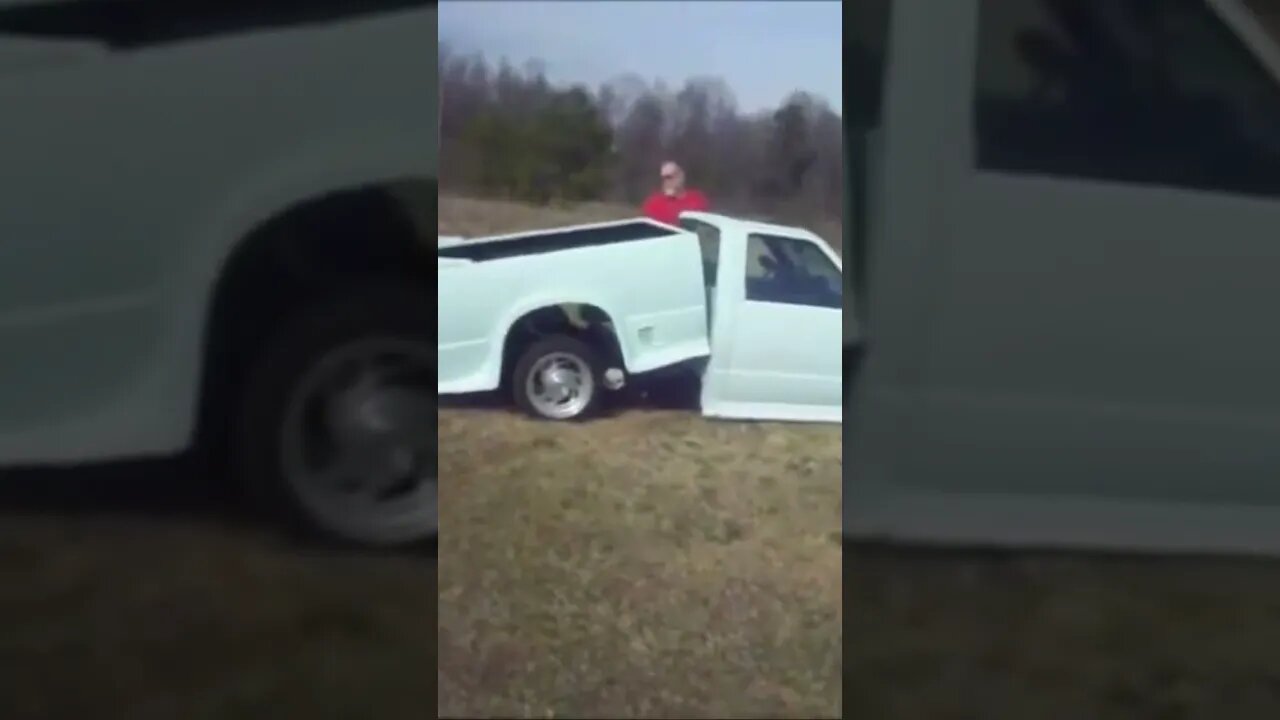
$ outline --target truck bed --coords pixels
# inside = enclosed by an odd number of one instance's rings
[[[438,242],[439,344],[439,393],[444,394],[493,390],[500,384],[504,343],[512,327],[528,314],[552,306],[577,305],[595,308],[612,322],[628,372],[644,372],[710,354],[701,248],[695,234],[648,220],[640,219],[469,240],[441,237]]]
[[[448,243],[438,247],[438,258],[464,259],[477,262],[588,247],[649,240],[670,236],[680,233],[678,229],[648,220],[637,219],[629,221],[588,225],[460,241],[451,237]]]

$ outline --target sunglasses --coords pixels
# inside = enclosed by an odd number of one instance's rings
[[[659,177],[664,181],[677,179],[678,175],[676,174],[663,174]]]

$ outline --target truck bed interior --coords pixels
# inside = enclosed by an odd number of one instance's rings
[[[630,222],[557,231],[543,232],[491,239],[479,239],[475,241],[438,249],[438,257],[462,259],[478,262],[587,247],[648,240],[674,235],[678,233],[677,229],[645,220],[636,220]]]

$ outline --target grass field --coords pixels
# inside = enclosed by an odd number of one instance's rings
[[[837,510],[841,449],[832,429],[705,422],[689,411],[638,408],[581,428],[534,424],[496,408],[441,411],[444,534],[440,548],[440,706],[443,714],[547,716],[812,717],[840,714],[860,720],[1098,720],[1171,719],[1240,720],[1280,717],[1280,563],[1213,559],[1147,559],[1026,553],[928,552],[862,546],[845,551],[849,572],[841,599]],[[441,233],[471,234],[616,218],[629,210],[598,206],[556,211],[452,198],[441,202]],[[850,647],[841,664],[838,647],[842,632]]]
[[[10,720],[73,718],[148,720],[275,719],[285,717],[418,720],[429,716],[435,704],[436,598],[434,559],[425,553],[393,557],[338,555],[285,541],[271,524],[252,522],[241,507],[225,504],[170,463],[148,463],[89,470],[9,473],[0,478],[0,642],[0,717]]]
[[[494,402],[451,407],[440,412],[444,521],[438,564],[428,553],[386,557],[335,554],[292,543],[236,506],[224,506],[172,464],[148,463],[80,471],[0,473],[0,717],[9,720],[62,718],[188,720],[276,718],[422,720],[438,702],[441,714],[478,716],[819,717],[843,713],[858,720],[1105,720],[1166,719],[1247,720],[1280,717],[1280,563],[1215,560],[1148,560],[1031,554],[925,553],[863,547],[843,553],[850,566],[842,601],[837,531],[841,448],[834,429],[704,422],[694,412],[653,402],[581,427],[529,423]],[[480,201],[444,200],[440,230],[465,233],[615,217],[628,211],[601,206],[551,211]],[[841,633],[850,646],[841,664]]]
[[[841,611],[839,513],[841,450],[839,428],[709,422],[689,408],[635,406],[583,426],[530,422],[497,403],[440,410],[442,531],[439,551],[440,713],[447,716],[620,717],[832,717],[839,716]],[[460,199],[441,199],[439,232],[472,235],[626,217],[629,210],[598,205],[556,211]]]

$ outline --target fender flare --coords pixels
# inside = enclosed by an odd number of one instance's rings
[[[490,338],[490,356],[486,363],[486,378],[492,386],[497,387],[501,382],[502,365],[508,337],[518,321],[528,314],[544,308],[570,304],[587,305],[599,308],[613,323],[624,367],[631,369],[631,354],[619,325],[619,317],[610,303],[596,295],[588,293],[557,293],[528,297],[508,308],[500,317]]]
[[[256,228],[301,204],[333,193],[401,182],[436,181],[430,156],[409,149],[422,147],[421,137],[415,137],[416,144],[388,141],[369,148],[366,142],[330,143],[323,152],[316,144],[284,155],[233,185],[234,189],[192,223],[192,231],[181,245],[186,251],[175,254],[165,274],[164,296],[169,298],[169,331],[175,376],[171,377],[173,411],[191,420],[188,437],[194,440],[207,368],[207,348],[216,293],[230,263]]]

